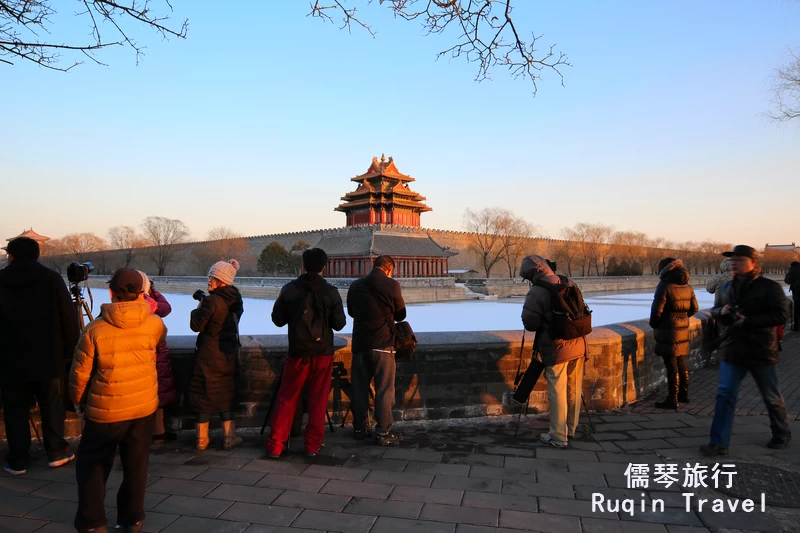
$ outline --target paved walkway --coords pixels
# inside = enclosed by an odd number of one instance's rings
[[[714,462],[699,457],[697,447],[707,442],[716,376],[715,368],[695,372],[690,390],[696,402],[677,413],[653,409],[650,399],[618,412],[592,415],[596,433],[585,432],[563,451],[540,444],[535,437],[547,427],[547,420],[523,416],[519,438],[514,437],[516,417],[398,424],[407,436],[400,448],[380,448],[352,440],[349,428],[328,436],[325,454],[311,460],[298,452],[281,461],[263,460],[263,439],[251,432],[241,448],[227,453],[219,450],[193,451],[192,432],[184,432],[177,443],[152,449],[146,507],[145,531],[255,533],[370,532],[511,533],[537,531],[559,533],[698,533],[706,531],[800,531],[800,441],[781,452],[765,448],[770,432],[755,391],[746,383],[739,403],[744,416],[737,418],[731,452],[717,480],[724,491],[728,476],[734,484],[725,494],[713,488]],[[40,456],[25,476],[13,478],[0,472],[0,531],[70,532],[77,497],[73,465],[50,471]],[[800,335],[787,338],[780,377],[795,420],[800,406]],[[725,512],[713,512],[711,500],[699,511],[698,498],[733,500],[739,495],[756,498],[754,512]],[[708,467],[707,487],[684,488],[687,464]],[[631,490],[625,473],[631,462],[648,468],[648,487]],[[111,526],[115,524],[115,495],[122,472],[113,472],[106,501]],[[670,474],[673,463],[677,471],[670,486],[658,472]],[[681,492],[695,493],[689,512]],[[766,512],[760,512],[760,492],[766,493]],[[591,504],[603,495],[603,513]],[[626,500],[618,508],[606,500]],[[795,433],[800,435],[800,420],[793,423]]]

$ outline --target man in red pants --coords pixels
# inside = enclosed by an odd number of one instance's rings
[[[272,320],[277,327],[288,325],[289,352],[283,371],[274,409],[271,432],[267,444],[267,456],[276,460],[281,456],[289,436],[295,411],[304,385],[308,386],[308,421],[304,437],[306,455],[312,457],[318,454],[323,444],[325,417],[331,381],[334,330],[339,331],[345,326],[346,322],[342,301],[337,289],[320,276],[327,263],[327,255],[322,249],[312,248],[303,253],[302,260],[305,273],[283,287],[272,311]]]

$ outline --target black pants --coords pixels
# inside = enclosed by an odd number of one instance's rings
[[[352,391],[351,396],[354,429],[366,429],[366,420],[369,403],[370,382],[374,379],[375,389],[375,405],[376,430],[379,435],[384,435],[390,432],[393,424],[393,418],[392,409],[395,404],[395,385],[396,365],[394,353],[387,350],[371,350],[366,352],[354,353],[352,357],[351,374]]]
[[[800,295],[795,295],[793,292],[793,306],[793,314],[792,327],[793,331],[800,331]]]
[[[44,446],[49,461],[57,460],[64,457],[68,444],[64,438],[64,426],[65,410],[63,400],[62,380],[58,378],[49,380],[3,386],[2,393],[5,426],[9,450],[5,459],[14,470],[24,470],[28,466],[31,441],[31,429],[29,425],[30,411],[34,397],[38,403],[41,417]]]
[[[118,447],[123,470],[123,480],[117,495],[118,525],[125,526],[132,525],[144,519],[144,500],[147,477],[148,456],[153,432],[154,414],[142,418],[114,423],[98,423],[90,420],[86,421],[77,455],[76,470],[79,502],[74,524],[79,531],[107,525],[104,501],[107,480],[112,468],[116,452]]]

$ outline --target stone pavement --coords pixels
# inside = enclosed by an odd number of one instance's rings
[[[250,431],[242,448],[227,452],[219,450],[193,451],[193,433],[184,431],[177,443],[152,448],[144,531],[249,533],[384,532],[508,533],[537,531],[559,533],[697,533],[707,531],[800,531],[800,441],[780,452],[764,447],[771,433],[754,391],[745,386],[739,403],[744,415],[737,418],[730,456],[719,462],[700,457],[696,448],[707,442],[716,376],[714,368],[695,372],[690,390],[695,402],[676,413],[652,409],[652,399],[612,413],[591,414],[596,432],[590,433],[585,415],[582,434],[565,451],[544,446],[535,437],[548,427],[543,417],[522,417],[519,439],[513,436],[517,417],[506,417],[397,424],[407,437],[399,448],[382,448],[353,440],[349,428],[328,435],[324,454],[313,459],[296,452],[277,462],[263,459],[263,438]],[[74,464],[50,471],[40,453],[27,475],[14,478],[0,472],[0,532],[70,532],[76,501]],[[787,337],[780,374],[793,416],[797,420],[800,335]],[[725,506],[741,497],[756,499],[754,512],[741,512],[741,498],[735,512],[713,512],[710,501],[698,511],[698,499],[722,499]],[[687,463],[709,467],[706,487],[684,489]],[[630,463],[649,467],[647,488],[629,489],[625,473]],[[115,499],[122,472],[113,471],[106,500],[110,525],[115,525]],[[722,491],[716,490],[711,475],[716,462],[737,465],[721,471],[740,470],[742,478],[730,474],[733,486],[727,489],[725,474],[716,478]],[[655,472],[673,464],[677,470],[669,487]],[[604,512],[592,507],[593,494],[604,497]],[[690,512],[681,492],[695,493]],[[766,512],[760,510],[760,492],[765,492]],[[617,507],[605,500],[632,500]],[[800,435],[800,421],[794,422],[794,431]],[[292,449],[301,450],[301,441],[295,440]],[[222,443],[219,433],[211,446]]]

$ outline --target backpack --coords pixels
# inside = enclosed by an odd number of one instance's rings
[[[551,296],[552,320],[550,327],[553,338],[565,340],[576,339],[587,335],[592,332],[591,317],[592,310],[585,304],[580,290],[573,284],[553,284],[539,280],[533,283],[547,289]]]
[[[306,294],[296,316],[294,325],[296,329],[298,337],[306,341],[313,343],[321,344],[325,343],[326,322],[326,311],[322,296],[321,291],[308,291]]]

